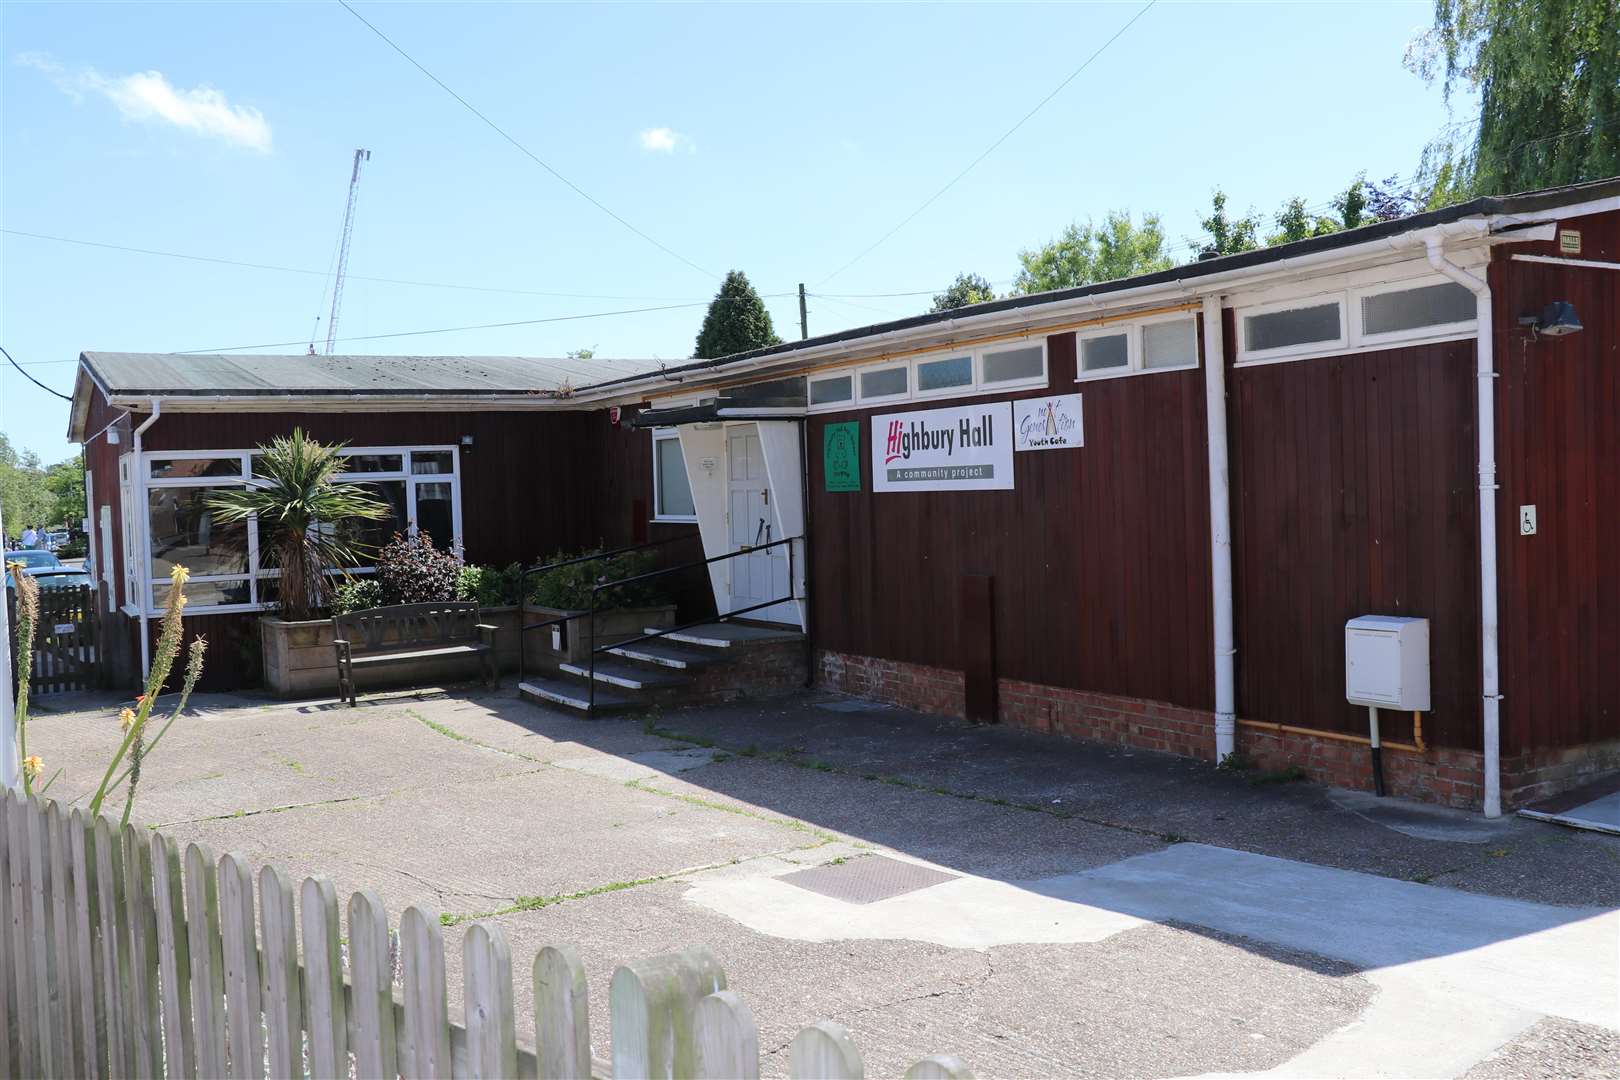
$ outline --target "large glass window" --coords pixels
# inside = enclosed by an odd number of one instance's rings
[[[654,482],[655,516],[658,520],[695,521],[695,505],[678,435],[673,429],[654,433]]]
[[[167,578],[174,564],[186,565],[193,576],[246,574],[248,570],[246,531],[242,526],[226,526],[217,522],[205,502],[211,494],[228,489],[209,487],[159,487],[148,490],[148,520],[150,529],[151,575],[154,579]]]
[[[147,602],[155,613],[166,603],[170,588],[168,577],[173,565],[186,565],[192,577],[185,587],[189,610],[226,606],[257,607],[274,601],[278,574],[261,548],[258,522],[232,526],[221,525],[206,504],[210,494],[255,483],[261,472],[256,451],[240,450],[187,455],[147,454],[138,469],[120,465],[127,531],[125,547],[130,599]],[[433,447],[414,449],[384,447],[347,450],[343,482],[361,484],[388,506],[387,516],[375,521],[356,519],[332,525],[362,547],[358,565],[344,569],[369,572],[375,551],[398,534],[426,533],[441,550],[461,551],[459,461],[455,448]],[[144,515],[145,537],[139,535]]]

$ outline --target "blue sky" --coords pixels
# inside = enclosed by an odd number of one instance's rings
[[[679,310],[342,344],[343,352],[555,355],[585,345],[612,356],[688,357],[705,303],[728,268],[743,269],[769,301],[779,334],[797,337],[796,283],[808,283],[813,334],[925,310],[929,298],[871,295],[943,288],[962,269],[1005,283],[1017,272],[1016,252],[1114,208],[1159,212],[1174,243],[1194,234],[1213,188],[1268,214],[1292,194],[1323,204],[1358,172],[1409,175],[1426,140],[1451,119],[1439,94],[1400,66],[1407,41],[1430,20],[1430,0],[1398,3],[1159,3],[960,183],[878,248],[830,278],[972,161],[1142,7],[1139,3],[1046,5],[359,4],[361,12],[408,52],[581,189],[703,271],[663,253],[557,181],[472,116],[335,2],[261,4],[7,3],[0,9],[0,125],[5,229],[325,272],[337,240],[353,148],[369,147],[339,328],[341,337],[693,303]],[[308,340],[327,295],[324,277],[222,266],[0,234],[0,342],[41,381],[68,391],[78,351],[198,349]],[[4,368],[0,429],[50,462],[68,455],[65,406]],[[363,277],[398,278],[512,292],[386,284]]]

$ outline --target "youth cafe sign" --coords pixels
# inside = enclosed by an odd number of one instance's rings
[[[1079,393],[941,409],[876,415],[871,418],[874,491],[1008,490],[1013,488],[1013,452],[1060,449],[1083,446],[1083,417]]]

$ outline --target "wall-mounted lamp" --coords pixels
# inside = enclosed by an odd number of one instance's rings
[[[1519,325],[1529,327],[1535,336],[1561,336],[1580,331],[1583,327],[1573,305],[1567,301],[1554,301],[1546,306],[1539,315],[1530,315],[1520,316]]]
[[[474,447],[475,440],[473,435],[465,434],[460,437],[459,443],[462,449],[469,451]]]

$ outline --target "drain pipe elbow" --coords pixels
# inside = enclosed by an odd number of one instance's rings
[[[1500,817],[1502,810],[1500,775],[1500,674],[1496,507],[1497,499],[1494,396],[1494,329],[1492,295],[1487,280],[1445,258],[1443,237],[1430,234],[1425,241],[1428,262],[1439,273],[1474,292],[1476,299],[1477,335],[1477,371],[1478,499],[1480,562],[1483,778],[1484,782],[1483,812],[1487,818]]]

